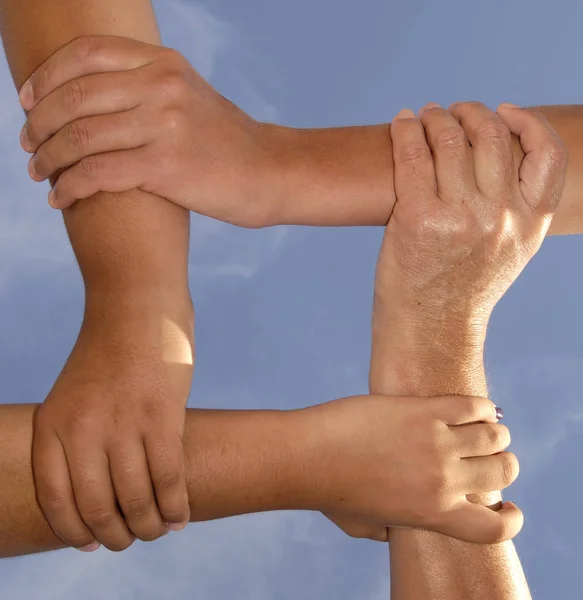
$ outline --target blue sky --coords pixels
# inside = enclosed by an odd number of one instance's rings
[[[493,109],[503,100],[525,105],[576,103],[583,95],[579,60],[583,4],[573,1],[491,0],[487,3],[367,0],[358,2],[327,0],[216,0],[209,2],[158,0],[155,4],[165,44],[179,49],[219,91],[257,118],[297,127],[334,126],[388,122],[404,106],[417,110],[427,102],[481,100]],[[230,408],[299,407],[366,391],[370,340],[369,328],[374,270],[382,228],[325,229],[280,227],[249,232],[193,215],[190,263],[192,293],[197,311],[197,371],[189,406]],[[488,338],[487,367],[493,399],[504,408],[522,466],[521,476],[506,496],[523,507],[527,524],[516,541],[536,600],[580,598],[583,520],[580,512],[583,411],[579,381],[583,365],[583,321],[580,317],[582,238],[550,238],[495,311]],[[317,514],[273,513],[195,525],[152,544],[137,543],[120,556],[103,549],[89,556],[70,550],[0,562],[3,597],[13,600],[35,597],[45,600],[199,598],[222,600],[312,599],[379,600],[389,598],[387,546],[348,539]],[[82,285],[60,214],[46,205],[47,184],[34,184],[26,174],[27,155],[18,147],[18,135],[24,120],[4,59],[0,60],[0,253],[0,370],[4,402],[42,402],[74,343],[82,315]]]

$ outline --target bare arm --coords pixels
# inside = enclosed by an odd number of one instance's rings
[[[497,114],[482,105],[461,105],[449,111],[437,106],[425,106],[418,118],[412,111],[402,110],[390,127],[394,150],[395,189],[398,197],[392,217],[387,225],[377,264],[374,298],[370,387],[372,393],[427,396],[429,406],[437,393],[488,395],[483,360],[486,330],[493,308],[540,247],[563,191],[568,157],[565,146],[546,119],[528,110],[500,108]],[[389,536],[391,556],[391,586],[394,600],[528,600],[530,593],[514,546],[510,541],[483,547],[416,530],[392,529]],[[497,510],[505,510],[499,492],[471,496],[472,501]],[[522,164],[512,164],[513,152],[509,131],[518,133],[526,155]],[[486,122],[495,136],[484,137],[479,133]],[[519,169],[522,186],[516,185]]]
[[[191,510],[191,521],[201,521],[248,513],[272,510],[313,508],[308,499],[307,490],[312,502],[314,485],[301,485],[306,472],[302,459],[304,447],[298,442],[307,440],[305,435],[299,435],[298,426],[305,434],[304,411],[221,411],[188,409],[186,416],[184,448],[188,494]],[[54,535],[36,501],[31,468],[31,444],[33,429],[33,415],[38,405],[2,405],[0,409],[0,471],[2,482],[0,490],[0,558],[41,552],[63,548],[64,544]]]
[[[395,202],[390,124],[383,125],[319,129],[297,129],[269,126],[267,136],[275,140],[272,147],[277,156],[283,175],[281,182],[274,182],[270,189],[280,189],[280,211],[276,218],[278,223],[313,225],[386,225]],[[556,213],[549,231],[550,235],[583,233],[583,105],[533,107],[528,110],[542,111],[571,152],[565,187],[559,208]],[[520,161],[524,155],[517,137],[513,136],[514,152]]]
[[[149,300],[172,301],[189,299],[187,283],[187,263],[189,219],[186,211],[159,198],[136,190],[126,194],[101,194],[85,202],[79,202],[64,213],[64,220],[86,284],[88,297],[96,301],[105,293],[134,298],[139,295],[149,294]],[[1,0],[0,5],[0,32],[15,84],[19,88],[35,69],[59,48],[78,36],[89,34],[112,34],[135,38],[153,44],[159,44],[160,40],[154,14],[149,0],[98,0]]]
[[[479,546],[429,532],[393,528],[390,532],[391,582],[393,600],[528,600],[530,596],[524,574],[513,543],[509,541],[502,544]],[[410,327],[407,331],[400,330],[393,324],[384,323],[377,310],[374,331],[370,383],[372,393],[432,396],[444,393],[488,396],[481,349],[465,343],[464,331],[459,330],[430,332],[427,326],[421,334]],[[424,340],[432,340],[425,355],[416,354],[407,350],[418,342],[424,344]],[[479,499],[482,503],[490,505],[497,503],[502,497],[497,493]],[[454,344],[446,343],[447,339],[455,340]],[[433,342],[443,340],[443,345]]]

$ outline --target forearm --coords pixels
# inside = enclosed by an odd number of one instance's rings
[[[113,302],[117,298],[135,298],[142,305],[163,305],[188,302],[187,267],[189,217],[186,211],[160,198],[137,190],[121,194],[103,193],[82,201],[64,211],[65,224],[85,281],[88,300]],[[0,25],[4,46],[15,84],[19,88],[38,66],[58,49],[76,37],[89,34],[109,34],[134,38],[153,44],[160,43],[155,17],[149,0],[75,0],[0,0]]]
[[[390,123],[372,126],[319,129],[296,129],[281,127],[269,127],[270,134],[276,141],[271,146],[276,149],[278,171],[283,174],[279,184],[269,188],[278,190],[280,210],[277,216],[278,223],[309,225],[372,225],[383,226],[387,223],[395,201]],[[549,234],[583,233],[583,105],[539,107],[569,148],[570,160],[564,193]],[[513,136],[515,156],[522,161],[523,154],[518,138]]]
[[[187,409],[183,444],[192,521],[201,521],[243,514],[273,510],[300,509],[316,509],[311,503],[315,502],[314,485],[302,485],[308,474],[302,452],[310,453],[309,442],[303,445],[298,442],[300,429],[305,432],[304,423],[305,411],[220,411]],[[31,465],[31,444],[33,428],[33,416],[37,405],[1,405],[0,410],[0,519],[0,558],[41,552],[63,548],[63,543],[53,534],[36,501]]]
[[[514,546],[511,542],[488,546],[474,545],[437,534],[412,530],[392,529],[390,535],[392,600],[524,600],[531,597]],[[445,394],[462,394],[487,397],[487,388],[483,365],[483,348],[484,336],[478,331],[455,330],[450,334],[443,327],[433,332],[426,327],[418,337],[413,330],[406,331],[404,325],[384,323],[377,313],[374,325],[370,383],[371,393],[435,396]],[[473,499],[489,506],[495,503],[502,497],[498,493]]]

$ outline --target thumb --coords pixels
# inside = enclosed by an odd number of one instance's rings
[[[522,149],[525,154],[519,169],[520,189],[525,202],[533,208],[538,208],[551,214],[555,211],[564,190],[568,157],[568,151],[566,146],[543,114],[539,111],[522,109],[516,105],[505,103],[498,106],[497,113],[513,134],[519,137]]]
[[[464,541],[482,544],[496,544],[512,539],[520,532],[524,523],[524,517],[522,511],[512,502],[504,502],[500,509],[496,511],[484,506],[471,503],[464,499],[459,508],[455,509],[448,514],[448,522],[440,528],[440,532],[450,536]]]

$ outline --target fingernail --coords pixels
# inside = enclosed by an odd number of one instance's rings
[[[28,133],[28,123],[25,123],[25,124],[22,129],[20,139],[21,145],[25,151],[26,151],[30,152],[32,148],[32,144]]]
[[[29,161],[28,165],[28,169],[30,177],[34,180],[36,176],[37,178],[36,163],[36,153]]]
[[[84,547],[78,549],[82,552],[87,552],[87,553],[96,551],[102,545],[98,542],[94,542]]]
[[[509,108],[521,108],[518,105],[510,103],[503,103],[499,105],[499,108],[504,108],[502,109]]]
[[[24,109],[28,110],[32,107],[33,103],[33,90],[31,82],[27,81],[22,87],[19,95],[21,104]]]
[[[423,112],[432,108],[441,108],[441,106],[437,103],[429,102],[431,103],[428,103],[422,108],[420,112]]]
[[[415,118],[415,114],[412,110],[408,109],[402,109],[394,118],[394,120],[401,119],[411,118]]]
[[[496,413],[496,417],[498,420],[502,420],[504,417],[504,413],[503,409],[499,407],[495,407]]]
[[[54,208],[57,208],[56,203],[56,194],[54,190],[54,188],[53,187],[49,193],[48,198],[49,205]]]
[[[166,526],[169,530],[177,532],[177,531],[181,531],[187,526],[188,522],[183,522],[181,523],[166,523]]]

